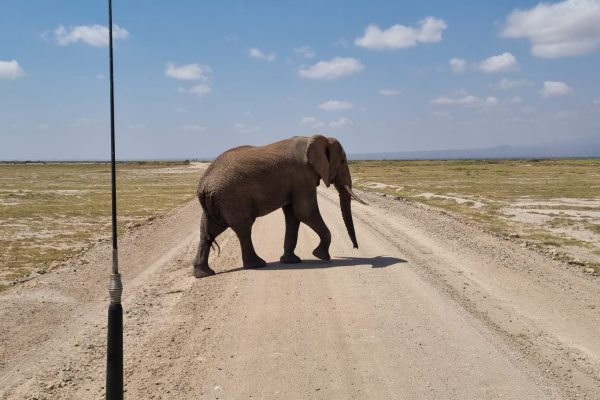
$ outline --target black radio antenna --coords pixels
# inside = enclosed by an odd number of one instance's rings
[[[109,57],[110,105],[111,151],[111,178],[112,200],[112,270],[109,287],[110,301],[108,313],[107,346],[106,393],[106,400],[123,400],[123,311],[121,303],[122,289],[121,277],[118,268],[117,221],[116,186],[115,143],[114,98],[113,63],[113,43],[112,0],[108,0],[109,26]]]

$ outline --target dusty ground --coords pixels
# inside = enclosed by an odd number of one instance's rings
[[[194,201],[129,233],[119,246],[124,280],[126,397],[140,399],[301,399],[547,399],[600,398],[600,281],[578,269],[458,222],[450,216],[404,202],[363,194],[371,206],[353,205],[360,250],[353,250],[344,229],[334,190],[320,193],[321,210],[333,234],[332,262],[315,261],[310,254],[318,239],[302,226],[298,254],[306,261],[293,267],[277,264],[282,249],[283,215],[279,211],[257,221],[254,236],[258,253],[272,263],[260,270],[241,270],[238,243],[230,230],[220,237],[221,255],[211,261],[218,275],[200,280],[192,278],[190,264],[197,242],[200,208]],[[80,257],[57,269],[0,292],[0,399],[104,399],[104,355],[108,273],[110,266],[109,245],[101,243]]]

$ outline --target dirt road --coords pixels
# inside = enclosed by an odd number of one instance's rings
[[[253,234],[258,254],[271,263],[261,270],[242,270],[238,242],[230,230],[220,237],[221,255],[211,259],[217,275],[200,280],[192,278],[190,261],[196,249],[200,211],[196,201],[185,205],[166,216],[128,233],[119,245],[124,282],[126,398],[135,399],[545,399],[600,398],[600,281],[513,243],[491,236],[432,210],[368,194],[361,195],[372,205],[352,204],[360,250],[353,250],[344,228],[334,190],[320,190],[320,207],[333,236],[331,262],[315,261],[311,254],[318,237],[302,225],[297,254],[306,261],[292,267],[274,262],[281,255],[284,225],[282,212],[276,212],[256,222]],[[104,391],[107,289],[110,254],[109,243],[100,243],[92,250],[55,271],[32,279],[0,294],[0,399],[102,399]]]

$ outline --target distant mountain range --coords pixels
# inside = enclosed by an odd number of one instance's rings
[[[461,159],[509,159],[544,158],[593,158],[600,157],[600,136],[594,137],[579,138],[565,141],[538,145],[520,146],[513,146],[505,145],[488,148],[423,151],[390,152],[378,153],[357,153],[348,155],[349,159],[354,160],[384,160],[389,159],[412,160]]]
[[[495,159],[524,159],[563,158],[600,158],[600,136],[595,137],[588,137],[538,145],[516,146],[505,145],[487,148],[416,151],[407,151],[372,153],[348,153],[349,160],[428,160]],[[0,163],[11,162],[23,163],[48,162],[107,162],[108,160],[99,159],[95,160],[73,159],[63,160],[53,159],[45,160],[0,160]],[[120,159],[119,162],[142,162],[150,161],[145,159],[133,158],[129,159]],[[152,161],[184,161],[184,158],[157,158]],[[215,157],[207,157],[203,158],[191,158],[188,160],[199,161],[212,161]]]

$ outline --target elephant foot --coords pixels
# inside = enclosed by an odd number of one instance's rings
[[[246,269],[251,269],[260,268],[266,266],[266,262],[262,259],[259,257],[255,260],[253,260],[249,262],[244,262],[244,263],[243,267]]]
[[[296,263],[300,263],[301,261],[301,259],[299,257],[292,253],[293,254],[287,255],[285,254],[280,257],[280,262],[285,263],[289,263],[291,264]]]
[[[194,277],[199,278],[207,277],[208,276],[215,275],[215,273],[210,267],[206,266],[207,267],[194,267],[193,272]]]
[[[329,254],[328,250],[317,247],[313,252],[312,254],[316,257],[322,260],[330,260],[331,258]]]

